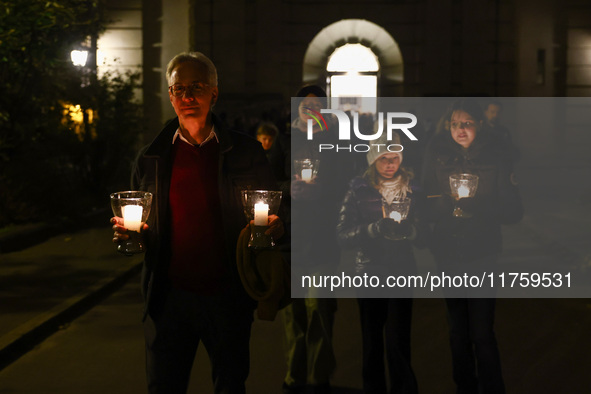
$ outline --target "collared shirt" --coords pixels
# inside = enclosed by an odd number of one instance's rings
[[[201,147],[209,141],[211,141],[214,137],[219,144],[219,140],[216,133],[215,132],[214,127],[212,124],[212,128],[210,133],[206,139],[200,144],[199,143],[199,147]],[[194,145],[190,142],[183,136],[179,127],[176,131],[174,135],[172,140],[172,144],[174,144],[178,136],[181,140],[189,144]]]

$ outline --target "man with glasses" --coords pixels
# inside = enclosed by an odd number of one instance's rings
[[[187,389],[192,366],[199,342],[204,344],[210,359],[215,393],[244,393],[249,369],[249,342],[254,304],[244,291],[237,272],[235,255],[237,239],[246,222],[240,198],[240,189],[263,189],[272,190],[276,188],[264,151],[257,141],[243,134],[226,130],[211,111],[218,98],[217,71],[210,59],[200,53],[180,53],[168,63],[166,75],[169,87],[169,99],[178,117],[166,125],[154,141],[139,153],[132,175],[132,189],[152,192],[154,196],[150,218],[142,231],[147,246],[142,275],[142,288],[145,301],[144,329],[146,340],[146,366],[149,393],[184,393]],[[268,232],[277,240],[283,235],[283,224],[277,216],[270,215]],[[116,242],[127,239],[121,218],[112,218]]]

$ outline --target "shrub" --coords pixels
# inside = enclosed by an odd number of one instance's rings
[[[69,57],[70,50],[88,37],[96,37],[102,31],[105,21],[101,13],[101,4],[88,1],[66,0],[60,2],[7,0],[0,5],[0,77],[4,91],[0,97],[0,227],[12,223],[49,220],[87,213],[95,207],[108,206],[108,192],[128,186],[130,157],[137,149],[136,142],[142,131],[141,105],[134,100],[134,91],[139,87],[140,75],[131,73],[121,75],[109,74],[98,79],[93,70],[72,66]],[[84,116],[81,124],[74,122],[64,114],[64,105],[79,105]]]

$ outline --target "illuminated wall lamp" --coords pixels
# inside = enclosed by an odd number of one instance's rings
[[[88,51],[80,50],[75,50],[71,51],[71,60],[74,66],[77,66],[84,67],[86,64],[88,56]]]

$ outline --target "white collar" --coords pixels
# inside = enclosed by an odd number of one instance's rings
[[[206,143],[214,138],[215,138],[219,144],[219,140],[216,133],[215,132],[214,127],[212,124],[212,128],[210,133],[206,139],[201,143],[197,146],[201,147]],[[178,136],[181,140],[189,144],[194,145],[186,139],[182,134],[179,127],[176,131],[174,135],[172,140],[172,144],[174,144]]]

